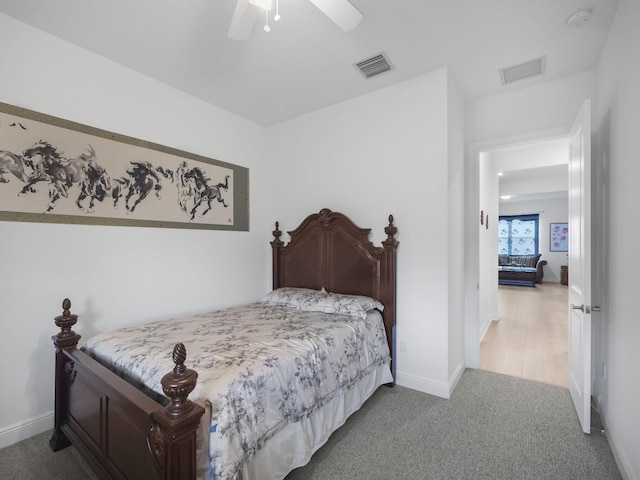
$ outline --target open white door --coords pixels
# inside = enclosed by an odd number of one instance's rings
[[[591,225],[591,115],[590,100],[586,100],[583,104],[571,132],[569,171],[569,269],[568,297],[569,301],[569,389],[584,433],[590,433],[591,375]]]

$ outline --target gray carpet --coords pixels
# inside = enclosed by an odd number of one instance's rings
[[[478,370],[466,370],[450,401],[397,386],[392,389],[383,387],[330,438],[329,442],[316,453],[309,464],[290,473],[285,480],[367,479],[448,480],[552,479],[601,480],[622,478],[613,458],[605,435],[598,432],[586,436],[582,433],[568,393],[566,389]],[[30,479],[74,480],[91,478],[72,447],[54,454],[49,451],[47,432],[0,451],[0,470],[2,478],[19,480]]]
[[[97,480],[97,476],[91,472],[76,450],[72,447],[53,453],[49,447],[49,441],[52,432],[46,432],[0,450],[0,479],[15,480]]]

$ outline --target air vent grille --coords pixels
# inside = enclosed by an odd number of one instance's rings
[[[382,53],[375,56],[357,63],[356,62],[355,66],[362,74],[366,78],[370,78],[374,76],[390,70],[392,69],[391,65],[384,54]]]
[[[545,70],[546,57],[542,57],[537,59],[507,68],[500,69],[500,73],[502,84],[506,84],[527,78],[543,74]]]

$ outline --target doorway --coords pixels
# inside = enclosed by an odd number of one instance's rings
[[[482,162],[484,185],[480,187],[482,203],[496,209],[494,228],[480,234],[480,245],[484,258],[479,266],[487,271],[482,277],[481,292],[485,301],[485,316],[487,320],[480,348],[480,368],[510,375],[560,386],[567,387],[568,341],[567,288],[561,284],[562,269],[566,267],[568,256],[567,247],[562,251],[550,242],[551,224],[568,223],[569,215],[568,181],[569,139],[563,137],[494,148],[483,153]],[[523,253],[540,254],[544,272],[543,283],[532,287],[498,285],[497,279],[492,278],[496,269],[499,234],[496,221],[504,216],[517,217],[528,216],[535,217],[535,227],[522,242],[512,240]]]
[[[543,282],[560,283],[561,266],[567,265],[567,252],[552,252],[549,243],[550,223],[566,222],[568,217],[568,176],[569,140],[566,134],[553,137],[533,138],[508,143],[489,145],[472,150],[469,165],[469,191],[477,191],[477,198],[472,192],[469,196],[469,223],[470,239],[477,235],[478,242],[470,242],[467,254],[470,265],[477,265],[477,271],[470,270],[467,276],[468,307],[465,328],[467,367],[480,368],[480,342],[494,320],[500,319],[498,308],[498,276],[497,265],[498,243],[498,219],[500,215],[538,214],[539,223],[538,253],[545,262]],[[500,186],[506,179],[510,179],[510,187],[504,191]],[[509,192],[511,199],[500,200],[499,195]]]
[[[570,206],[568,267],[570,272],[568,293],[571,305],[569,327],[569,377],[568,381],[570,394],[576,408],[582,429],[586,433],[590,433],[591,381],[591,262],[590,239],[591,235],[590,196],[591,185],[590,181],[591,115],[590,100],[586,99],[583,103],[569,134],[556,137],[568,140]],[[484,213],[486,231],[486,214],[495,219],[498,209],[490,200],[498,198],[495,190],[492,196],[483,191],[486,176],[492,177],[492,172],[486,168],[486,153],[501,146],[496,141],[491,145],[471,145],[467,162],[468,172],[467,180],[468,200],[466,220],[469,241],[465,244],[468,268],[466,277],[465,354],[468,368],[480,368],[480,342],[493,320],[497,319],[497,294],[494,306],[487,303],[487,291],[497,290],[497,267],[483,269],[483,261],[488,267],[497,253],[497,247],[492,250],[482,247],[492,243],[490,235],[483,243],[483,228],[478,225],[478,213],[482,221]],[[522,141],[509,143],[513,146],[527,143]],[[484,203],[488,204],[488,210],[481,209]],[[533,138],[528,143],[540,141]],[[489,235],[497,234],[489,230]]]

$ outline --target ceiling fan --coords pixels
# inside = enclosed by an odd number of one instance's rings
[[[278,5],[278,0],[237,0],[236,6],[229,30],[228,37],[235,40],[245,40],[249,38],[259,13],[266,10],[266,15],[265,30],[269,32],[270,28],[268,22],[268,13],[271,9],[274,2],[276,6],[276,12],[274,16],[275,21],[279,20]],[[363,14],[352,4],[347,0],[310,0],[314,5],[335,23],[339,27],[344,31],[347,32],[355,28],[363,18]]]

